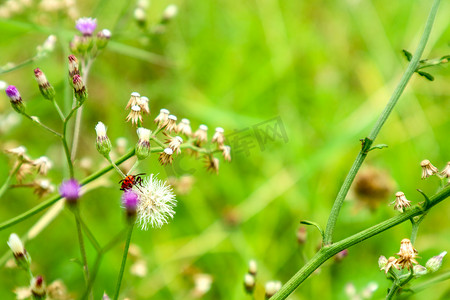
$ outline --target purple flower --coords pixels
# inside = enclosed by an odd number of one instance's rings
[[[90,18],[81,18],[76,21],[76,29],[80,31],[83,35],[84,36],[92,36],[93,33],[96,28],[97,24],[97,23],[96,19]]]
[[[127,211],[128,215],[135,215],[137,207],[139,202],[139,198],[137,194],[131,190],[126,190],[122,196],[122,204]]]
[[[75,179],[69,179],[71,180],[64,181],[61,185],[59,189],[60,195],[68,200],[69,202],[74,203],[78,200],[81,186],[80,185]]]
[[[15,103],[23,101],[20,94],[16,87],[12,85],[11,85],[7,87],[5,91],[7,96],[10,98],[11,102]]]

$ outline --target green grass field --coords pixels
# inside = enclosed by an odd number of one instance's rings
[[[84,106],[75,175],[78,180],[108,164],[95,149],[95,126],[99,120],[105,123],[118,158],[117,139],[125,137],[129,149],[137,142],[135,128],[124,121],[128,113],[124,108],[132,91],[150,98],[151,115],[143,123],[153,129],[153,120],[161,108],[167,108],[180,119],[189,118],[194,130],[201,124],[208,124],[211,136],[215,127],[223,127],[232,149],[232,163],[220,160],[220,175],[207,173],[202,160],[182,155],[173,167],[160,167],[156,153],[140,164],[138,172],[159,174],[160,178],[191,176],[192,186],[185,194],[176,190],[178,203],[174,219],[160,229],[134,230],[132,244],[140,249],[147,271],[143,277],[130,273],[130,267],[139,259],[129,256],[122,284],[121,299],[195,299],[195,279],[201,274],[210,274],[213,283],[201,299],[252,299],[244,292],[243,281],[250,258],[258,262],[258,272],[255,299],[264,299],[264,283],[272,279],[285,283],[320,247],[320,233],[309,226],[306,244],[298,245],[296,236],[300,220],[311,220],[325,227],[334,199],[360,147],[359,139],[367,136],[408,64],[401,50],[415,51],[431,5],[430,1],[284,1],[274,0],[234,1],[152,1],[147,14],[147,31],[139,26],[133,16],[136,2],[98,0],[77,2],[78,16],[97,17],[98,29],[108,28],[112,33],[111,41],[92,66],[88,84],[89,97]],[[401,189],[414,204],[424,200],[416,188],[432,196],[440,185],[437,178],[421,179],[420,161],[427,158],[441,170],[450,159],[449,129],[450,125],[450,73],[447,64],[429,69],[435,80],[431,82],[415,74],[376,141],[390,147],[370,152],[362,170],[379,170],[390,184],[388,196],[364,201],[352,190],[342,209],[335,233],[335,239],[343,238],[397,214],[389,204]],[[21,11],[0,19],[0,65],[23,62],[36,54],[36,48],[52,33],[58,38],[55,50],[44,58],[33,61],[16,70],[0,75],[1,81],[17,86],[29,112],[53,128],[60,128],[60,120],[50,102],[41,98],[32,69],[40,67],[56,90],[58,102],[66,113],[71,105],[70,88],[67,83],[68,43],[77,32],[66,8],[49,12],[36,1]],[[329,260],[291,295],[289,299],[349,299],[344,290],[349,282],[360,292],[372,281],[379,285],[372,299],[383,299],[390,284],[378,267],[378,257],[397,254],[401,239],[411,236],[411,224],[407,222],[348,249],[348,256],[341,261]],[[32,257],[34,274],[43,274],[48,283],[61,278],[73,297],[80,297],[85,287],[82,270],[74,260],[80,257],[74,217],[66,207],[40,234],[25,244]],[[111,172],[93,184],[80,201],[81,214],[102,245],[125,226],[124,213],[120,205],[119,174]],[[19,115],[16,124],[0,127],[0,145],[2,149],[24,145],[32,158],[47,155],[54,164],[48,176],[56,187],[68,176],[63,150],[56,138]],[[420,227],[415,245],[423,265],[429,257],[450,249],[450,206],[447,200],[432,209]],[[450,53],[449,1],[442,1],[424,56],[433,59]],[[104,291],[113,296],[122,257],[123,241],[105,255],[94,285],[94,299],[100,299]],[[0,223],[9,219],[43,202],[27,188],[9,189],[1,198]],[[0,299],[14,299],[13,289],[30,283],[26,273],[3,263],[0,275]],[[23,235],[43,216],[45,211],[0,232],[0,257],[9,252],[6,242],[12,232]],[[414,295],[409,299],[450,299],[449,281],[444,281]],[[152,34],[165,7],[172,3],[178,4],[178,15],[164,27],[164,33]],[[10,157],[4,153],[0,157],[0,178],[7,178],[12,166]],[[0,120],[14,113],[3,91],[0,106]],[[89,266],[94,264],[96,251],[85,238]],[[438,274],[448,272],[450,267],[447,259]],[[86,170],[80,168],[88,158],[92,164]],[[412,281],[417,284],[435,275]]]

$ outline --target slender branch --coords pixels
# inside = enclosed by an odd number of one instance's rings
[[[73,213],[75,218],[77,230],[78,240],[79,240],[80,252],[82,259],[83,267],[83,271],[85,279],[86,286],[88,285],[89,277],[89,270],[87,262],[87,258],[85,248],[83,235],[82,233],[81,218],[78,205],[74,207],[73,206],[71,210]]]
[[[16,163],[16,165],[12,171],[8,176],[6,179],[6,180],[0,189],[0,199],[6,191],[10,186],[11,181],[20,168],[22,166],[23,162],[20,158]]]
[[[393,227],[414,217],[424,213],[419,203],[410,209],[401,214],[391,218],[371,227],[357,233],[340,241],[336,242],[331,245],[325,246],[318,252],[280,289],[281,290],[270,299],[274,300],[285,299],[305,280],[319,267],[327,260],[339,252]],[[448,186],[430,198],[429,208],[430,208],[438,204],[450,196],[450,186]]]
[[[379,132],[389,116],[405,88],[409,80],[417,69],[421,57],[427,43],[438,8],[440,0],[435,0],[432,7],[427,20],[424,31],[416,51],[400,81],[393,93],[390,99],[369,135],[365,141],[371,144],[376,138]],[[368,151],[366,145],[364,145],[357,156],[338,194],[334,203],[330,214],[325,232],[325,237],[324,244],[329,246],[332,242],[333,232],[336,224],[340,209],[342,206],[345,198],[356,175],[364,160],[367,155]]]
[[[63,122],[65,121],[65,117],[62,111],[59,106],[55,100],[56,99],[52,99],[51,102],[52,102],[60,117]]]
[[[116,286],[116,290],[114,298],[114,300],[117,300],[119,296],[121,284],[126,263],[128,253],[129,245],[130,247],[131,238],[134,227],[134,222],[129,223],[129,228],[126,241],[125,246],[123,253],[123,256],[121,266],[119,273],[118,280]]]
[[[62,137],[62,135],[49,127],[42,123],[35,117],[33,117],[24,112],[21,114],[23,115],[42,128],[46,130],[51,133],[60,138]]]

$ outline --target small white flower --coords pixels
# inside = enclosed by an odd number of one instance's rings
[[[95,127],[96,135],[97,135],[97,139],[104,139],[105,136],[106,138],[106,128],[104,124],[105,123],[100,122],[99,121]]]
[[[168,223],[173,217],[175,213],[174,208],[176,205],[176,199],[171,187],[164,181],[158,179],[152,174],[149,176],[144,178],[141,186],[135,186],[133,190],[139,197],[139,202],[137,210],[137,221],[143,230],[147,230],[149,226],[154,228],[157,227],[159,228],[163,225]]]
[[[174,4],[171,4],[166,7],[163,13],[163,19],[167,20],[167,21],[173,18],[177,15],[178,11],[178,7]]]
[[[13,233],[12,233],[9,238],[8,242],[7,243],[10,248],[16,257],[21,256],[23,256],[25,253],[25,249],[23,244],[21,240],[17,234]]]

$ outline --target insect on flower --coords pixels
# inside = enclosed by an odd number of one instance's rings
[[[141,174],[132,175],[128,175],[123,179],[118,182],[121,183],[121,186],[120,190],[125,191],[133,188],[133,186],[142,185],[142,180],[141,175],[145,175],[145,173],[139,173]]]

